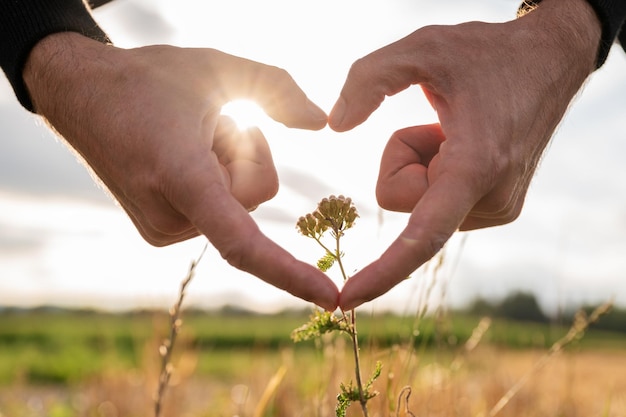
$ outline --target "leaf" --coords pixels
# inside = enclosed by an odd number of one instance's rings
[[[317,261],[317,266],[322,272],[326,272],[327,271],[333,266],[336,259],[334,255],[330,252],[326,252],[326,254],[321,258]]]
[[[341,393],[337,395],[337,404],[335,409],[335,413],[336,417],[345,417],[347,412],[347,410],[351,403],[351,400],[344,394],[346,393]]]
[[[310,321],[292,331],[291,337],[294,342],[304,341],[319,337],[326,333],[334,331],[348,331],[349,328],[345,321],[339,318],[331,312],[316,310],[310,317]]]

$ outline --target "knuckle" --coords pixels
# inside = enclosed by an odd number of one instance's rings
[[[230,240],[224,243],[219,249],[220,255],[232,266],[240,270],[248,271],[250,262],[250,257],[252,249],[252,243],[255,239],[250,236],[243,237],[232,236]]]
[[[282,68],[274,66],[268,66],[266,71],[264,72],[263,76],[265,79],[263,85],[273,86],[272,88],[280,90],[288,90],[292,88],[296,85],[295,81],[289,73],[289,72]]]
[[[425,251],[425,259],[430,259],[436,255],[445,245],[449,239],[451,235],[448,233],[438,232],[434,232],[427,236],[424,240],[423,250]]]
[[[243,269],[245,256],[245,249],[241,246],[243,246],[243,242],[232,242],[220,249],[220,255],[232,266],[238,269]]]
[[[366,56],[359,58],[353,62],[349,70],[348,75],[351,78],[359,78],[368,73],[371,66],[370,59],[371,54]]]
[[[484,196],[475,209],[491,217],[505,219],[509,222],[514,220],[520,215],[524,197],[523,186],[523,182],[526,176],[524,167],[511,158],[509,153],[504,152],[500,152],[486,159],[482,167],[482,180],[478,186],[480,194]]]
[[[383,209],[392,211],[403,212],[410,212],[415,204],[415,201],[408,201],[407,197],[399,193],[390,191],[388,187],[382,186],[377,186],[375,192],[376,197],[378,205]]]
[[[378,205],[382,208],[386,210],[393,210],[394,205],[393,202],[393,194],[387,193],[386,188],[387,187],[377,186],[375,190],[375,195]]]
[[[445,245],[452,235],[453,231],[448,232],[437,230],[427,227],[420,227],[415,230],[412,238],[405,238],[408,244],[407,247],[411,252],[411,256],[415,259],[425,262],[435,256]]]
[[[392,81],[398,75],[390,72],[381,70],[381,64],[384,60],[379,59],[376,52],[353,61],[348,74],[348,81],[353,88],[357,88],[366,87],[367,94],[362,97],[368,97],[371,102],[367,104],[377,106],[383,101],[387,95],[390,95],[398,89],[390,86],[397,84]]]
[[[460,165],[460,174],[467,178],[474,187],[478,195],[488,195],[501,184],[508,182],[512,171],[512,160],[508,152],[495,151],[483,154],[474,155],[471,160],[467,160],[467,164]]]

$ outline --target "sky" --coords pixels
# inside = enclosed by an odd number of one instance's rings
[[[622,162],[626,151],[626,55],[616,45],[602,69],[595,72],[574,102],[550,145],[528,193],[523,213],[513,224],[455,235],[444,249],[441,269],[426,265],[393,290],[363,308],[413,312],[428,293],[432,303],[460,306],[479,296],[496,300],[515,290],[533,292],[549,314],[585,303],[612,301],[626,307],[626,168]],[[143,241],[127,217],[65,145],[39,119],[20,108],[5,78],[0,76],[0,306],[53,305],[115,309],[171,305],[192,260],[199,255],[207,240],[201,237],[164,248],[155,248]],[[154,44],[212,48],[286,69],[312,100],[329,112],[338,95],[350,65],[359,58],[428,24],[453,24],[473,20],[496,22],[512,19],[517,5],[516,1],[488,0],[470,3],[459,0],[444,2],[404,0],[357,0],[304,2],[237,0],[219,3],[196,0],[118,0],[95,11],[94,16],[118,46],[128,48]],[[270,142],[281,185],[278,195],[253,213],[263,232],[304,261],[314,263],[322,254],[314,242],[299,235],[294,228],[298,217],[315,209],[318,200],[333,193],[351,196],[362,216],[345,237],[346,265],[351,272],[360,269],[381,254],[406,224],[407,215],[383,211],[376,206],[374,191],[381,152],[393,131],[408,126],[436,122],[436,117],[417,86],[390,98],[362,125],[341,135],[327,128],[317,133],[290,129],[259,115],[256,120]],[[304,307],[309,304],[231,267],[210,247],[199,265],[188,293],[188,304],[212,308],[228,303],[265,311]],[[303,149],[316,149],[316,158],[300,158]],[[339,276],[329,272],[339,286]]]

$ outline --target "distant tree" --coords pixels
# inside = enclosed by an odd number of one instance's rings
[[[495,313],[497,308],[495,304],[479,296],[472,301],[466,309],[467,313],[478,316],[493,316]]]
[[[534,295],[530,293],[521,292],[517,292],[508,296],[497,306],[496,313],[498,316],[514,320],[540,322],[547,322],[548,319],[541,309]]]
[[[219,309],[219,314],[226,316],[253,316],[257,313],[245,307],[232,304],[226,304]]]

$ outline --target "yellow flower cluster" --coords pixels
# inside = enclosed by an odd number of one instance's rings
[[[330,197],[322,199],[318,204],[317,208],[313,213],[309,213],[299,218],[296,226],[302,235],[317,239],[329,228],[339,236],[344,231],[352,227],[358,215],[356,208],[353,204],[351,198],[340,195],[338,197],[331,195]]]

